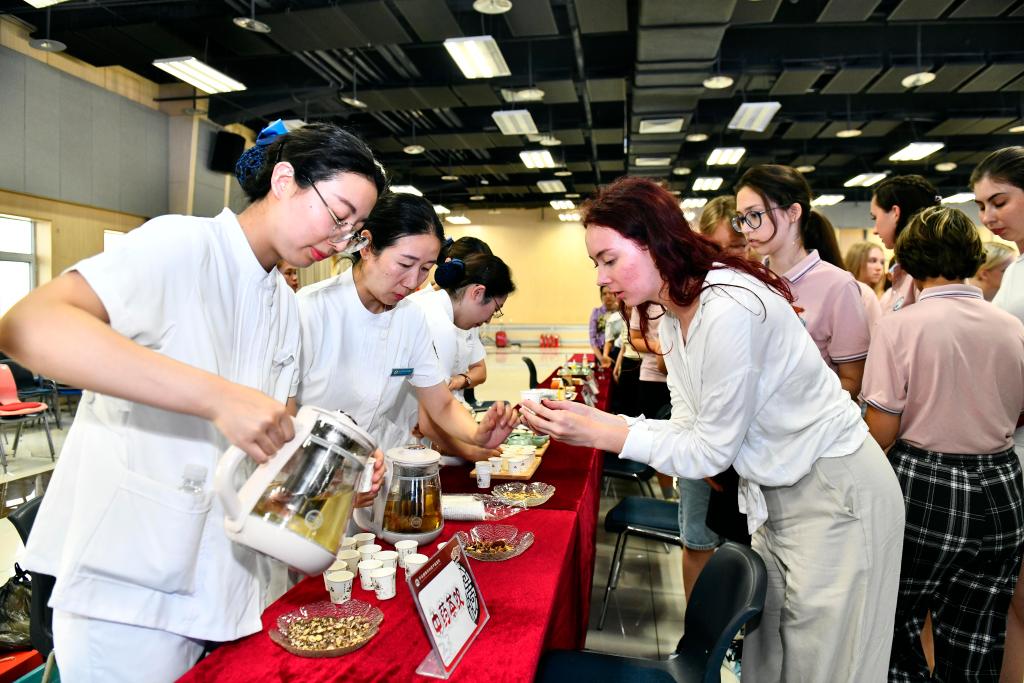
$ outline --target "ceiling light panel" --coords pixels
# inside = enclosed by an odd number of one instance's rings
[[[830,206],[835,205],[841,202],[845,199],[845,195],[831,194],[824,194],[817,197],[811,201],[811,206]]]
[[[717,190],[722,186],[724,179],[720,177],[699,177],[694,180],[692,187],[693,191],[713,191]]]
[[[566,186],[559,180],[544,180],[542,181],[538,181],[537,186],[543,193],[562,193],[566,192]]]
[[[433,206],[436,214],[441,215],[445,215],[451,213],[450,209],[442,205],[438,204]]]
[[[684,118],[665,118],[663,119],[644,119],[640,121],[639,130],[639,134],[668,134],[681,132],[684,124]]]
[[[744,147],[721,147],[713,149],[706,162],[707,166],[720,165],[733,165],[738,164],[740,160],[744,155],[746,151]]]
[[[543,168],[555,168],[556,164],[549,150],[526,150],[518,153],[525,166],[530,169]]]
[[[423,195],[421,191],[414,186],[410,185],[393,185],[389,188],[392,193],[406,193],[411,194],[422,197]]]
[[[245,85],[220,72],[194,57],[188,56],[159,59],[152,61],[154,66],[208,94],[212,94],[241,91],[246,89]]]
[[[471,220],[467,217],[463,215],[457,215],[453,216],[448,216],[444,219],[449,223],[457,225],[467,225],[471,223]]]
[[[570,200],[551,200],[550,205],[553,209],[561,211],[576,209],[574,202]]]
[[[708,200],[705,198],[685,198],[680,203],[680,207],[685,210],[695,208],[700,208],[707,204]]]
[[[859,174],[851,178],[844,183],[844,187],[869,187],[879,182],[887,177],[888,173],[884,172],[879,173],[865,173]]]
[[[909,144],[889,157],[889,161],[917,161],[925,158],[945,147],[944,143],[936,142],[915,142]]]
[[[728,129],[762,132],[766,129],[774,116],[781,109],[781,102],[762,102],[758,103],[742,103],[728,125]]]
[[[973,193],[964,192],[958,193],[940,199],[942,204],[962,204],[972,202],[976,199]]]
[[[518,110],[505,110],[492,112],[491,117],[504,135],[521,135],[538,134],[538,130],[529,110],[523,109]]]
[[[507,102],[513,103],[526,102],[535,102],[543,100],[545,93],[543,89],[533,87],[515,90],[502,88],[500,91],[502,98]]]
[[[567,212],[559,214],[559,220],[563,222],[580,222],[580,216],[579,212],[573,212]]]
[[[670,166],[672,163],[672,157],[636,157],[633,165],[637,167],[657,167]]]
[[[511,72],[494,38],[489,35],[445,39],[444,46],[467,79],[509,76]]]

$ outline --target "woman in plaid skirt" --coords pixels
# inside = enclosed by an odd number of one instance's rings
[[[1007,612],[1019,570],[1024,539],[1024,488],[1020,464],[1013,451],[1013,432],[1024,406],[1024,323],[985,301],[980,290],[965,284],[983,259],[982,243],[971,220],[956,208],[932,207],[915,216],[896,241],[896,258],[922,291],[915,305],[880,319],[875,328],[864,376],[862,397],[868,405],[866,418],[872,435],[887,451],[904,493],[907,519],[889,681],[928,680],[930,675],[919,640],[924,614],[931,612],[935,647],[935,680],[999,680]]]

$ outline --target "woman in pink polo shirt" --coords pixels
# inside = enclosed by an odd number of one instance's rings
[[[867,363],[862,397],[868,405],[866,419],[872,435],[888,453],[904,493],[906,517],[902,567],[889,681],[928,680],[930,673],[919,640],[925,614],[932,614],[936,680],[999,680],[1006,616],[1018,574],[1024,545],[1024,488],[1020,464],[1013,450],[1013,431],[1024,408],[1024,323],[984,301],[980,290],[965,283],[983,259],[982,245],[972,221],[958,209],[934,206],[917,214],[896,241],[896,258],[921,291],[915,305],[878,321]]]
[[[870,338],[867,316],[856,281],[842,266],[843,262],[832,226],[822,215],[810,208],[811,190],[803,175],[791,167],[779,165],[760,165],[747,170],[737,186],[737,215],[733,221],[734,229],[747,235],[749,245],[766,258],[766,266],[786,279],[795,297],[794,306],[828,366],[838,374],[843,388],[853,397],[858,395]]]
[[[870,327],[881,317],[881,309],[879,299],[884,292],[883,285],[885,278],[885,259],[883,250],[877,243],[863,241],[854,244],[849,248],[844,259],[844,264],[848,272],[852,273],[858,284]]]
[[[886,248],[893,249],[898,236],[916,213],[925,208],[938,205],[941,199],[935,187],[921,175],[901,175],[888,178],[875,186],[870,205],[871,217],[874,222],[874,232],[883,242]],[[903,271],[897,260],[891,272],[892,287],[885,292],[880,301],[883,316],[916,302],[917,294],[913,279]]]

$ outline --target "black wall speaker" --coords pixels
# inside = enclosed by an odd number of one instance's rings
[[[223,173],[233,173],[236,162],[244,151],[245,143],[245,137],[226,131],[219,131],[214,134],[210,149],[208,167],[211,171]]]

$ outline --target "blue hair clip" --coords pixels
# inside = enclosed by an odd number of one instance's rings
[[[278,136],[289,132],[283,120],[277,119],[262,129],[257,137],[255,145],[268,146]]]
[[[244,152],[237,161],[235,167],[235,176],[241,187],[245,188],[247,183],[259,174],[265,162],[266,152],[266,147],[278,137],[289,132],[285,124],[281,119],[277,119],[261,130],[254,145]]]

